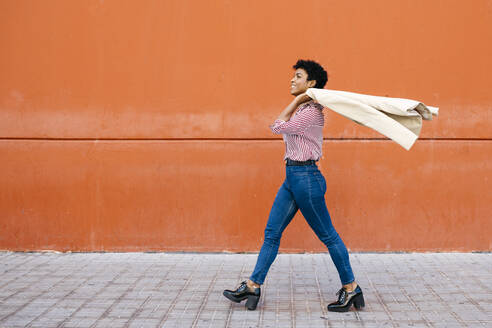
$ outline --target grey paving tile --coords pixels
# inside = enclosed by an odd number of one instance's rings
[[[364,292],[367,307],[361,312],[333,313],[326,311],[326,304],[334,300],[340,285],[336,270],[328,254],[280,254],[273,264],[264,286],[257,311],[247,311],[243,304],[231,303],[222,296],[222,289],[233,287],[248,277],[255,264],[257,254],[131,253],[78,253],[68,254],[0,252],[0,264],[10,270],[0,270],[0,327],[147,327],[397,327],[492,327],[492,256],[488,253],[414,253],[388,254],[354,253],[350,254],[355,275]]]

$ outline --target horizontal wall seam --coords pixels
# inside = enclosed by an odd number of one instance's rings
[[[24,141],[35,140],[58,141],[283,141],[283,138],[36,138],[14,137],[0,137],[0,140],[15,140]],[[417,141],[488,141],[492,141],[492,138],[418,138]],[[386,138],[323,138],[323,140],[350,141],[393,141]]]

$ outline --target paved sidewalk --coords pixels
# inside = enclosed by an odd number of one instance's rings
[[[492,253],[409,253],[395,254],[351,253],[350,257],[356,278],[363,289],[366,305],[364,311],[341,313],[328,312],[325,305],[334,300],[340,284],[337,272],[328,254],[279,254],[262,288],[262,295],[256,311],[245,310],[244,302],[239,304],[228,301],[222,294],[223,289],[236,287],[238,283],[248,277],[254,266],[258,254],[174,253],[28,253],[0,252],[0,327],[271,327],[492,327]]]

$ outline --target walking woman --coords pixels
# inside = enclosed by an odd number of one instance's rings
[[[246,306],[249,310],[255,310],[261,294],[261,286],[264,282],[268,271],[277,255],[282,233],[299,209],[318,237],[326,246],[335,265],[341,281],[342,287],[337,293],[338,299],[327,306],[329,311],[343,312],[348,311],[352,304],[358,309],[364,306],[364,300],[362,290],[355,281],[346,247],[333,226],[325,203],[326,181],[316,164],[322,154],[322,144],[323,140],[322,131],[324,124],[323,106],[313,101],[305,92],[308,88],[324,88],[328,78],[326,71],[317,62],[310,60],[298,60],[294,66],[295,72],[291,82],[290,92],[295,98],[284,110],[270,127],[274,134],[282,134],[286,147],[284,159],[286,163],[286,177],[275,198],[264,233],[264,241],[257,259],[255,268],[249,279],[244,281],[234,290],[224,290],[223,295],[232,301],[237,302],[247,299]]]

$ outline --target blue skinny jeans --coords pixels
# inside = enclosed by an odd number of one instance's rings
[[[354,277],[350,263],[347,248],[333,226],[329,213],[326,206],[324,196],[326,192],[326,182],[316,164],[304,166],[286,166],[286,177],[275,198],[264,233],[264,241],[257,259],[255,268],[249,279],[258,284],[263,284],[269,269],[277,255],[282,233],[299,209],[310,226],[319,238],[327,247],[339,275],[342,285],[348,284],[354,281]]]

